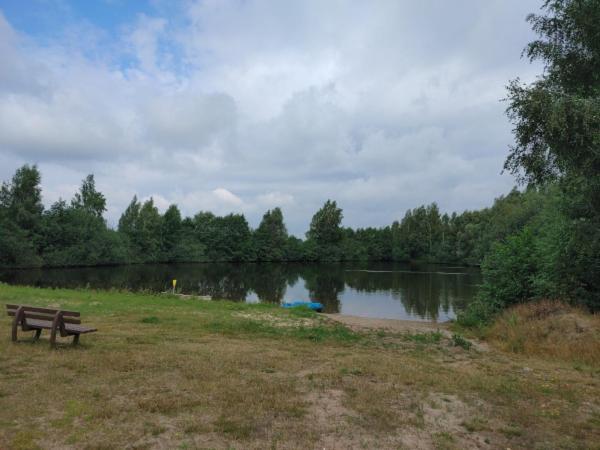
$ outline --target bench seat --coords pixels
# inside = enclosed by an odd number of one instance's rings
[[[65,323],[64,325],[65,331],[69,334],[83,334],[97,331],[97,329],[73,324]],[[51,321],[32,319],[26,319],[26,323],[27,327],[37,329],[52,329],[53,322]]]

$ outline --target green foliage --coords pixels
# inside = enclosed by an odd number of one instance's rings
[[[41,202],[41,190],[40,186],[41,176],[36,166],[25,165],[17,170],[10,183],[3,183],[0,189],[0,265],[27,266],[36,266],[42,263],[37,247],[40,239],[40,231],[42,219],[43,206]]]
[[[484,299],[479,298],[469,304],[465,311],[458,313],[457,320],[458,324],[464,327],[472,328],[483,327],[489,324],[495,316],[500,310],[500,306],[492,303]]]
[[[182,220],[180,211],[176,205],[170,205],[169,207],[162,217],[160,235],[160,242],[161,260],[169,262],[177,261],[179,258],[178,250],[179,250],[177,243],[181,240],[182,234]]]
[[[442,337],[442,333],[438,331],[433,331],[426,333],[406,333],[404,336],[406,340],[412,341],[419,344],[436,344],[440,342]]]
[[[593,0],[549,0],[544,3],[545,15],[529,15],[528,20],[540,38],[527,46],[526,53],[531,60],[543,60],[545,72],[531,85],[523,85],[517,78],[508,87],[508,116],[513,121],[516,144],[511,150],[504,167],[531,185],[545,186],[542,197],[536,200],[529,215],[512,236],[493,245],[482,266],[484,279],[480,297],[458,320],[465,326],[488,322],[501,309],[512,304],[545,297],[566,299],[594,310],[600,310],[600,41],[597,36],[600,19],[600,3]]]
[[[43,211],[43,206],[41,200],[41,176],[36,166],[31,166],[25,165],[17,170],[10,183],[3,183],[0,193],[0,206],[5,212],[5,218],[9,219],[21,229],[27,231],[30,235],[36,232],[40,224],[41,215]]]
[[[396,237],[395,241],[396,245],[400,247],[402,254],[411,259],[436,260],[440,252],[440,247],[445,245],[444,240],[446,236],[443,229],[441,217],[437,205],[434,203],[426,207],[423,206],[407,211],[401,223],[395,229]]]
[[[79,192],[75,194],[74,198],[71,203],[74,208],[83,210],[88,214],[100,219],[106,210],[106,201],[104,195],[95,190],[95,183],[94,176],[90,173],[83,182]]]
[[[566,200],[558,186],[551,185],[544,189],[529,189],[524,195],[525,200],[523,203],[526,214],[512,213],[516,217],[524,216],[523,224],[517,219],[517,229],[510,235],[501,239],[494,240],[482,263],[483,282],[476,302],[472,303],[457,319],[463,326],[473,326],[488,323],[498,311],[513,304],[526,302],[532,299],[548,297],[568,297],[567,292],[560,289],[561,266],[569,265],[564,258],[564,245],[571,233],[569,223],[560,211],[560,205]]]
[[[492,207],[479,211],[467,211],[461,214],[441,215],[436,204],[416,208],[407,212],[401,222],[394,222],[391,227],[350,229],[342,227],[343,212],[334,201],[329,201],[314,215],[306,241],[288,235],[281,210],[277,208],[266,212],[256,231],[251,230],[244,216],[236,213],[221,217],[208,212],[200,212],[192,218],[183,218],[177,206],[171,204],[162,216],[151,199],[141,203],[135,196],[120,218],[117,232],[108,228],[102,216],[107,205],[104,196],[96,191],[93,175],[88,175],[70,203],[60,200],[39,216],[33,228],[11,218],[26,214],[13,214],[11,209],[24,207],[14,204],[12,191],[25,192],[23,178],[31,179],[29,199],[24,205],[36,205],[26,209],[37,215],[40,210],[39,172],[26,166],[17,172],[11,185],[4,184],[0,219],[4,225],[0,230],[0,265],[19,266],[45,265],[56,266],[151,262],[254,261],[361,261],[416,260],[478,264],[489,251],[492,244],[519,230],[537,216],[546,194],[536,189],[520,192],[514,189],[508,196],[498,198]]]
[[[455,333],[452,337],[452,341],[454,346],[457,346],[463,348],[464,350],[468,350],[472,347],[472,343],[463,337],[461,334]]]
[[[540,38],[529,45],[527,50],[529,58],[541,60],[545,63],[545,73],[536,83],[511,92],[511,112],[516,124],[518,144],[506,163],[523,169],[527,178],[536,182],[543,182],[547,174],[561,177],[561,185],[566,199],[561,209],[571,222],[569,237],[564,249],[565,256],[572,258],[574,264],[564,268],[561,280],[562,290],[571,290],[575,299],[597,309],[600,305],[598,298],[600,254],[600,160],[600,41],[598,37],[598,24],[600,20],[600,4],[596,1],[555,1],[545,3],[548,15],[542,16],[531,15],[529,19]],[[533,125],[538,129],[537,136],[525,131]],[[546,161],[541,158],[542,153],[547,155]]]
[[[118,230],[127,238],[129,254],[129,257],[132,262],[152,262],[161,260],[162,219],[151,198],[142,204],[138,201],[135,195],[130,204],[119,220],[119,226]]]
[[[472,306],[461,320],[468,322],[489,314],[512,304],[542,297],[560,297],[596,310],[600,309],[600,41],[597,36],[600,19],[600,3],[594,0],[549,0],[544,3],[545,15],[530,15],[528,19],[539,38],[527,46],[526,53],[531,60],[542,60],[545,65],[544,73],[529,85],[523,85],[517,78],[508,85],[508,115],[514,125],[516,144],[511,150],[504,167],[531,185],[548,186],[540,213],[511,237],[493,246],[483,265],[484,282],[480,301]]]
[[[104,220],[93,212],[79,207],[67,206],[66,202],[60,200],[54,204],[43,214],[43,237],[40,251],[43,256],[45,264],[55,266],[86,265],[110,264],[126,262],[123,242],[117,233],[107,228]]]
[[[33,241],[29,239],[26,231],[20,228],[4,214],[0,212],[0,266],[25,267],[34,267],[42,264],[42,260],[39,256]]]
[[[254,234],[254,242],[257,259],[261,261],[279,261],[287,259],[286,248],[288,240],[288,235],[286,227],[283,221],[283,215],[280,208],[274,208],[272,211],[270,210],[265,213],[259,226]]]
[[[485,259],[482,265],[482,270],[484,277],[484,282],[481,293],[486,300],[493,305],[504,307],[517,303],[521,303],[527,301],[535,296],[534,281],[538,268],[536,264],[538,260],[535,249],[535,240],[532,230],[526,227],[518,234],[510,237],[504,242],[494,244],[491,252]]]
[[[206,244],[209,260],[216,261],[249,261],[254,260],[252,241],[252,234],[249,226],[244,216],[239,214],[231,214],[221,217],[217,217],[213,216],[208,225],[206,240],[202,243]]]
[[[316,241],[317,243],[321,244],[338,243],[342,238],[342,231],[340,226],[343,218],[342,210],[337,207],[336,201],[327,200],[323,207],[320,210],[316,212],[311,221],[310,228],[307,233],[307,237]]]
[[[529,15],[528,20],[539,37],[526,48],[527,56],[532,60],[541,60],[545,66],[544,74],[530,85],[522,85],[518,79],[509,84],[509,103],[508,113],[515,125],[516,146],[512,150],[506,162],[506,168],[532,182],[543,183],[549,179],[567,175],[588,176],[594,178],[599,177],[600,154],[597,149],[600,144],[600,41],[598,37],[598,24],[600,20],[600,4],[595,0],[547,0],[544,5],[546,15]]]

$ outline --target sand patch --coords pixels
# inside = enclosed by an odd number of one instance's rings
[[[319,325],[319,319],[315,318],[300,318],[284,317],[266,313],[259,313],[237,312],[232,314],[233,317],[237,317],[259,322],[267,323],[272,326],[283,328],[296,327],[313,327]]]

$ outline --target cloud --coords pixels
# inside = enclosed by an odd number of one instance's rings
[[[167,22],[164,18],[153,18],[149,17],[144,14],[140,14],[134,27],[131,29],[126,38],[126,42],[129,44],[132,55],[136,58],[142,71],[149,72],[159,71],[158,60],[159,41],[166,28]]]
[[[523,47],[533,37],[523,17],[540,6],[537,0],[507,2],[503,0],[440,2],[436,1],[326,2],[315,0],[287,3],[256,0],[245,1],[187,1],[181,8],[148,10],[107,31],[91,17],[80,20],[70,17],[69,33],[61,36],[30,34],[0,15],[0,177],[7,180],[21,163],[40,163],[46,203],[65,196],[89,173],[95,173],[98,185],[108,200],[108,220],[114,224],[135,193],[140,198],[153,197],[160,209],[176,202],[186,215],[209,209],[216,213],[243,212],[256,227],[266,208],[283,207],[289,231],[302,236],[314,212],[329,198],[337,199],[344,210],[346,226],[388,225],[416,205],[437,201],[443,211],[480,208],[511,188],[513,179],[499,174],[512,135],[500,101],[510,78],[532,79],[540,69],[518,58]]]
[[[277,207],[286,206],[290,205],[294,203],[294,199],[293,195],[283,193],[279,192],[270,192],[268,193],[262,194],[257,197],[257,201],[261,206],[272,207],[272,208]]]
[[[217,199],[225,204],[230,205],[238,206],[243,204],[243,201],[237,196],[231,192],[226,189],[222,188],[218,188],[212,191],[212,192]]]

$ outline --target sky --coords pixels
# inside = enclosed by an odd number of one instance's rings
[[[345,227],[385,226],[403,217],[407,209],[435,201],[444,213],[486,207],[516,184],[512,176],[500,172],[513,139],[503,100],[509,80],[519,77],[525,82],[533,81],[542,69],[520,56],[525,45],[535,37],[525,19],[528,13],[539,12],[542,0],[375,0],[371,1],[319,0],[288,1],[272,0],[0,0],[0,180],[9,180],[21,164],[37,164],[42,173],[43,199],[46,207],[61,198],[70,200],[86,175],[93,172],[98,189],[107,197],[107,222],[113,226],[134,195],[142,199],[152,198],[162,212],[173,202],[188,216],[206,210],[218,214],[243,213],[255,228],[266,210],[281,206],[289,232],[302,237],[315,211],[328,199],[336,200],[344,212]]]

